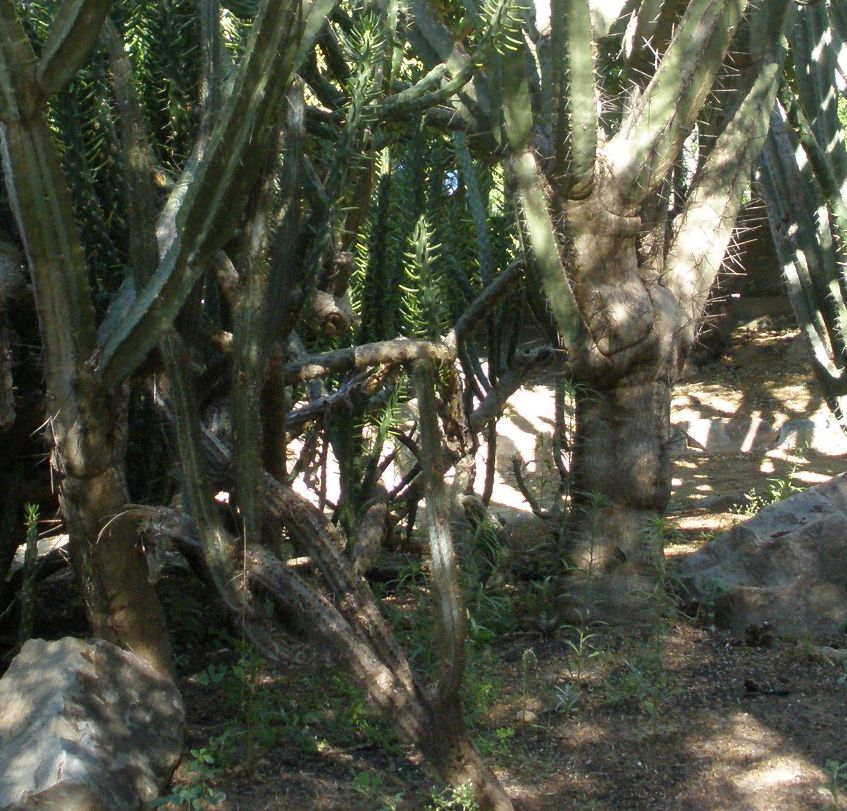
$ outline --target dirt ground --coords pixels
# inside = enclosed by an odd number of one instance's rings
[[[742,517],[746,494],[780,492],[817,483],[842,470],[845,458],[810,452],[681,453],[675,467],[675,491],[665,529],[669,579],[658,582],[654,619],[644,627],[621,629],[599,624],[576,630],[558,617],[545,557],[551,548],[552,523],[531,515],[511,473],[511,457],[517,450],[526,462],[526,480],[543,503],[553,489],[549,450],[553,408],[550,381],[541,381],[516,395],[501,426],[493,510],[500,517],[513,568],[501,586],[476,593],[465,692],[468,721],[478,745],[521,810],[565,809],[738,811],[847,808],[847,662],[833,663],[820,655],[820,645],[847,650],[847,636],[797,641],[734,636],[713,627],[707,611],[691,618],[678,611],[671,595],[673,563]],[[187,751],[165,808],[324,811],[381,811],[391,809],[470,809],[455,792],[444,791],[427,774],[418,755],[396,738],[391,728],[369,709],[362,693],[329,667],[270,668],[238,641],[237,632],[211,607],[202,585],[185,570],[171,570],[160,584],[172,627],[188,714]],[[823,407],[787,314],[765,305],[735,330],[731,352],[717,363],[688,372],[674,397],[674,417],[708,416],[744,421],[756,416],[775,426]],[[430,661],[429,618],[423,589],[425,566],[408,559],[393,583],[382,584],[383,602],[415,664],[425,671]]]

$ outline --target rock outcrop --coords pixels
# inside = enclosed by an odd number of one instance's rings
[[[168,781],[180,755],[184,731],[184,712],[179,692],[171,681],[150,669],[131,654],[105,641],[66,638],[55,641],[28,640],[0,682],[0,811],[51,809],[58,811],[115,811],[140,808],[153,799]]]
[[[841,474],[827,482],[767,507],[755,516],[716,538],[681,564],[677,572],[681,583],[691,598],[703,604],[713,605],[717,623],[738,631],[767,623],[782,636],[826,635],[840,632],[847,628],[847,474]]]

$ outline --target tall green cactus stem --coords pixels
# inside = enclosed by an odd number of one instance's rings
[[[563,263],[557,234],[550,216],[544,195],[538,183],[538,167],[530,144],[533,124],[528,85],[525,77],[522,53],[518,51],[506,57],[503,93],[503,106],[508,140],[512,151],[510,165],[519,191],[521,208],[528,236],[539,271],[543,288],[553,313],[562,342],[567,347],[575,346],[584,333],[584,324]]]
[[[3,166],[8,195],[25,246],[32,279],[44,350],[49,416],[61,474],[60,503],[71,540],[71,550],[94,634],[128,646],[162,672],[171,670],[171,658],[165,623],[155,593],[146,578],[146,566],[132,523],[118,515],[128,500],[123,470],[125,434],[125,394],[106,391],[93,376],[90,361],[96,347],[95,322],[84,257],[67,186],[44,109],[44,88],[60,87],[71,65],[81,61],[81,42],[94,39],[68,20],[72,3],[59,15],[48,38],[51,46],[44,87],[38,85],[36,60],[11,0],[0,0],[0,78]],[[63,44],[62,33],[73,42]]]
[[[769,135],[757,175],[762,196],[766,203],[775,246],[782,265],[790,301],[796,317],[811,346],[816,374],[822,385],[828,404],[843,426],[847,413],[847,373],[845,369],[845,326],[847,322],[847,307],[841,277],[844,255],[833,236],[822,193],[806,167],[804,172],[798,160],[797,147],[792,141],[784,112],[777,110],[774,114]]]
[[[277,162],[275,153],[263,183],[257,191],[255,204],[244,230],[243,247],[240,265],[240,290],[233,318],[232,412],[235,442],[235,474],[236,494],[246,541],[253,542],[260,540],[261,508],[258,491],[262,462],[262,423],[260,413],[261,395],[269,342],[265,330],[268,307],[272,305],[267,296],[270,273],[268,258],[276,176],[274,169]]]
[[[36,76],[40,89],[45,97],[50,97],[58,93],[70,80],[79,68],[97,39],[106,17],[110,4],[110,0],[63,0],[51,25],[49,36],[42,49]]]
[[[847,426],[847,277],[844,270],[847,254],[847,159],[844,127],[837,117],[837,73],[847,61],[847,43],[837,23],[842,12],[838,3],[802,5],[790,35],[795,71],[780,94],[783,102],[773,113],[771,130],[759,166],[758,178],[795,315],[811,345],[814,366],[829,405],[843,426]]]
[[[211,490],[201,447],[199,413],[194,395],[190,357],[180,336],[169,330],[158,342],[165,365],[175,417],[177,440],[188,509],[199,530],[209,571],[219,592],[231,609],[243,614],[247,611],[246,596],[234,570],[236,550],[229,537],[223,530],[210,498]],[[121,122],[125,154],[128,158],[126,193],[131,236],[130,255],[135,284],[140,289],[155,271],[159,261],[159,248],[157,244],[155,198],[152,183],[154,167],[152,151],[135,85],[131,64],[114,27],[108,23],[103,37],[110,53],[115,91]]]
[[[827,8],[832,29],[836,32],[842,43],[847,42],[847,8],[837,0],[827,0]]]
[[[273,135],[274,116],[290,83],[296,54],[302,37],[305,8],[296,0],[286,0],[279,5],[264,0],[254,23],[247,52],[240,65],[233,89],[199,159],[189,164],[179,184],[184,191],[176,216],[173,242],[166,246],[157,271],[122,317],[108,319],[109,330],[100,337],[101,349],[96,371],[106,386],[114,386],[133,372],[174,318],[205,267],[204,263],[229,237],[240,214],[240,202],[254,185]]]
[[[832,12],[839,3],[820,3],[800,6],[798,10],[798,24],[790,31],[791,49],[794,66],[793,78],[800,107],[804,112],[816,141],[821,145],[832,173],[839,185],[847,182],[847,155],[844,129],[838,117],[838,71],[847,69],[847,47],[843,36],[830,22],[834,18],[827,14],[827,4]],[[793,121],[793,128],[801,138],[801,128]],[[840,189],[841,193],[847,193],[847,189]]]
[[[430,547],[436,635],[440,649],[440,671],[437,687],[437,701],[444,704],[444,709],[458,710],[459,694],[465,659],[464,652],[466,621],[462,603],[456,555],[452,539],[450,502],[441,473],[442,466],[439,461],[442,449],[437,421],[437,409],[433,390],[435,379],[431,362],[423,360],[416,363],[414,368],[415,388],[418,400],[421,449],[420,463],[425,480],[426,505],[425,524]]]
[[[794,19],[784,4],[780,7],[772,6],[773,16],[767,21],[775,27],[772,34],[750,44],[756,61],[742,76],[739,103],[713,145],[689,192],[685,210],[675,224],[672,245],[666,261],[666,284],[683,308],[686,319],[682,327],[683,339],[688,345],[693,342],[698,321],[705,308],[709,292],[716,279],[749,183],[750,171],[764,143],[770,124],[770,111],[773,107],[786,54],[783,33]]]
[[[597,111],[592,34],[588,0],[551,0],[552,91],[553,95],[553,130],[556,175],[561,178],[559,187],[562,194],[572,199],[579,199],[589,195],[594,179],[594,168],[597,145]]]
[[[621,211],[632,211],[653,192],[668,174],[683,143],[691,131],[711,89],[747,5],[743,0],[691,0],[672,40],[649,84],[628,111],[619,131],[605,147],[604,152],[612,167],[617,205]]]

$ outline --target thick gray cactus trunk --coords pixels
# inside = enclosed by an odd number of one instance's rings
[[[665,510],[670,495],[669,416],[671,393],[730,238],[753,163],[764,141],[783,61],[782,33],[790,15],[790,4],[692,1],[679,16],[679,3],[636,3],[628,17],[615,23],[636,36],[624,38],[626,55],[623,103],[601,123],[596,116],[603,89],[595,81],[595,59],[602,45],[592,42],[588,0],[553,1],[550,23],[536,21],[537,35],[528,47],[537,62],[528,60],[524,49],[513,50],[506,73],[503,102],[511,154],[508,160],[520,191],[526,228],[550,305],[569,355],[577,396],[576,449],[573,468],[575,507],[570,528],[573,560],[580,573],[571,590],[604,611],[641,606],[660,552],[650,534],[651,522]],[[699,150],[696,173],[684,178],[683,146],[696,128]],[[545,80],[553,102],[545,119]],[[538,77],[524,72],[531,64],[538,65]]]

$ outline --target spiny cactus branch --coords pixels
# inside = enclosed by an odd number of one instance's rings
[[[791,3],[781,0],[772,0],[766,13],[777,15],[781,24],[773,32],[767,50],[747,68],[746,89],[741,101],[715,142],[705,162],[698,171],[675,229],[666,265],[667,285],[688,309],[688,322],[693,326],[703,311],[733,231],[754,162],[760,152],[770,125],[770,115],[775,100],[785,56],[783,32],[793,20]]]
[[[524,72],[523,53],[517,52],[506,57],[503,93],[503,104],[507,135],[512,152],[509,163],[516,181],[526,228],[544,288],[564,346],[572,347],[584,332],[584,324],[561,257],[556,233],[551,221],[545,198],[538,181],[539,170],[530,146],[533,122],[528,87]]]
[[[572,199],[581,199],[590,193],[593,182],[597,143],[597,101],[595,95],[595,82],[592,31],[588,0],[551,0],[551,46],[553,65],[553,131],[556,173],[559,187],[564,195]]]
[[[48,98],[62,90],[80,67],[98,38],[110,6],[110,0],[63,0],[51,25],[48,37],[42,49],[37,69],[37,80],[44,96]]]
[[[745,0],[692,0],[688,7],[656,72],[647,87],[628,112],[619,132],[607,145],[604,151],[612,166],[612,170],[617,182],[616,194],[621,211],[633,211],[651,195],[667,175],[683,144],[693,127],[731,43],[746,6]]]
[[[830,233],[828,219],[816,220],[814,212],[821,210],[822,199],[807,175],[803,175],[797,162],[796,147],[791,141],[784,111],[778,108],[772,115],[771,128],[760,162],[759,185],[768,209],[774,243],[783,266],[789,296],[797,319],[811,343],[816,365],[831,404],[836,403],[847,391],[847,382],[842,355],[844,326],[847,322],[847,307],[840,287],[838,261]]]
[[[446,65],[451,76],[457,76],[468,67],[469,57],[462,44],[457,43],[450,32],[428,0],[409,0],[409,14],[412,25],[408,33],[410,40],[425,62],[430,68],[441,62]],[[484,132],[490,130],[491,105],[486,82],[482,80],[466,85],[458,99],[453,100],[453,106],[456,112],[467,124],[472,132]]]
[[[452,538],[450,500],[442,477],[440,459],[443,452],[437,420],[437,410],[433,389],[435,379],[431,362],[423,360],[415,363],[413,371],[418,402],[421,442],[419,462],[424,476],[426,501],[425,521],[431,556],[436,634],[440,648],[440,669],[436,691],[439,702],[456,703],[464,669],[464,650],[466,624],[458,578],[458,567]]]
[[[272,122],[291,79],[296,52],[302,35],[304,10],[298,0],[285,0],[279,5],[264,0],[253,27],[249,48],[239,68],[234,87],[201,155],[196,162],[187,168],[181,182],[185,193],[175,213],[174,238],[170,245],[162,246],[162,258],[156,272],[123,317],[108,319],[109,328],[100,337],[101,349],[97,366],[98,374],[108,388],[115,386],[134,371],[174,318],[205,267],[205,262],[228,238],[240,215],[240,202],[253,185],[273,136]]]

